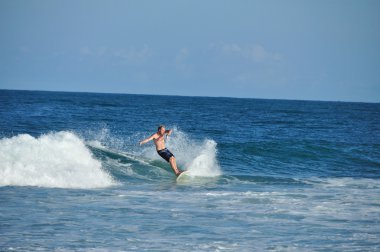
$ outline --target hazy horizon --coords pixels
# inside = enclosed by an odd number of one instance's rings
[[[321,102],[331,102],[354,103],[365,103],[376,104],[380,102],[364,101],[354,101],[332,100],[322,100],[302,99],[298,99],[276,98],[269,98],[251,97],[247,97],[225,96],[220,96],[198,95],[192,95],[170,94],[160,94],[138,93],[134,93],[112,92],[106,92],[84,91],[61,90],[53,90],[31,89],[0,89],[0,90],[11,91],[18,91],[37,92],[41,92],[74,93],[78,93],[101,94],[107,94],[126,95],[159,96],[175,96],[184,97],[215,98],[222,98],[237,99],[272,100],[296,101],[300,101]]]

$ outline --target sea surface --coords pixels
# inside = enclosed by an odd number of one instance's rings
[[[252,99],[144,95],[0,90],[0,251],[380,251],[380,104],[358,103]],[[138,142],[154,133],[160,123],[174,131],[167,139],[167,147],[173,152],[181,169],[189,170],[190,176],[185,180],[177,181],[168,163],[158,156],[152,142],[139,147]]]

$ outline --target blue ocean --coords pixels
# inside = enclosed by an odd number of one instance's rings
[[[0,90],[0,251],[7,251],[380,251],[380,104],[362,103],[172,96],[61,92]],[[140,146],[138,142],[156,132],[160,123],[174,132],[167,138],[166,147],[175,155],[179,167],[190,172],[186,180],[178,181],[168,163],[158,155],[152,142]]]

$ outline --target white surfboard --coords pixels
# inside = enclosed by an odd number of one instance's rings
[[[189,176],[189,171],[185,171],[183,172],[177,177],[177,181],[181,181],[182,179],[182,181],[186,179],[187,178],[189,178],[190,174]]]

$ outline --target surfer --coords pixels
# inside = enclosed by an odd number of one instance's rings
[[[160,156],[168,162],[169,162],[174,172],[177,177],[183,172],[177,166],[175,157],[165,146],[165,135],[169,136],[172,132],[172,130],[166,130],[163,124],[158,127],[158,131],[149,137],[143,140],[139,143],[141,145],[146,143],[152,140],[154,140],[157,152]]]

